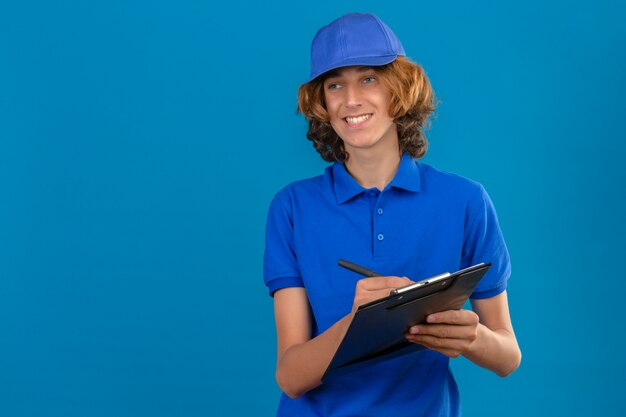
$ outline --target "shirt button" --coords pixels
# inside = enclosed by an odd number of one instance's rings
[[[377,212],[378,212],[379,215],[382,215],[383,214],[383,210],[382,208],[378,208]]]
[[[378,235],[377,237],[379,241],[382,241],[384,239],[384,235],[382,234],[378,234]]]

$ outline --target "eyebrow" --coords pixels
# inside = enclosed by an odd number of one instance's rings
[[[343,68],[345,68],[346,67],[342,67],[330,71],[325,74],[324,80],[326,80],[332,78],[340,77],[340,73]],[[357,66],[356,69],[357,72],[362,73],[367,72],[371,70],[374,71],[374,67],[370,66]]]
[[[339,76],[339,70],[337,69],[335,69],[330,71],[325,74],[324,80],[331,78],[334,78]]]

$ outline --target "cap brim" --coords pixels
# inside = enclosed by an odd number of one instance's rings
[[[311,74],[310,78],[305,82],[308,83],[329,71],[340,68],[351,66],[380,66],[388,64],[394,61],[399,55],[386,55],[384,56],[375,56],[355,57],[337,62],[330,66],[319,70]]]

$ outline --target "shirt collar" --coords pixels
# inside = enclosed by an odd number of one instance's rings
[[[421,181],[419,163],[406,153],[403,153],[398,170],[394,178],[391,182],[388,187],[394,187],[403,189],[408,191],[417,192],[421,191]]]
[[[402,156],[398,170],[394,178],[386,188],[394,187],[413,192],[419,192],[421,189],[420,172],[418,164],[412,157],[405,153]],[[332,167],[334,191],[339,204],[343,203],[363,192],[366,191],[347,171],[343,163],[335,162]]]

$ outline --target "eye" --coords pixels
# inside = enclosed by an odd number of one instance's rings
[[[363,79],[363,83],[365,83],[367,84],[375,82],[377,80],[375,76],[371,75],[373,76],[368,76]]]
[[[338,83],[328,83],[326,87],[326,89],[331,90],[335,90],[341,87],[342,86]]]

